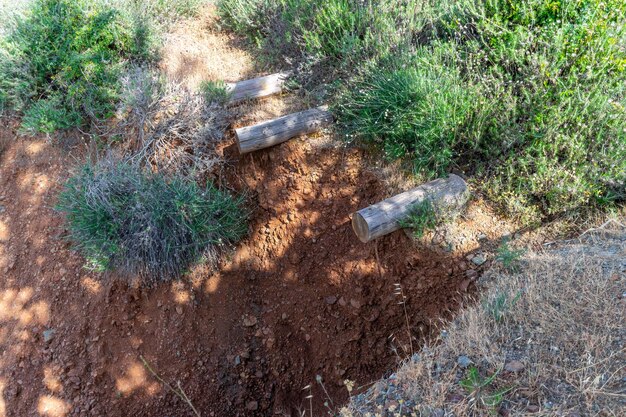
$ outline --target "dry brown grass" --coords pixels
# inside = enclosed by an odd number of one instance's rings
[[[452,323],[447,326],[440,339],[404,365],[388,379],[380,381],[366,393],[352,397],[352,403],[342,411],[344,416],[379,415],[464,416],[501,415],[610,416],[623,415],[626,404],[625,306],[626,262],[626,229],[613,221],[603,229],[587,233],[580,239],[557,245],[548,251],[526,255],[520,262],[516,272],[507,271],[503,266],[496,267],[481,280],[487,286],[482,301],[467,309]],[[469,390],[462,386],[474,366],[484,387]],[[508,370],[511,363],[523,368],[515,373]],[[463,363],[467,357],[472,364]]]

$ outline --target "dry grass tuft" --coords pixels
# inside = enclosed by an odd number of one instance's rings
[[[123,140],[123,146],[127,148],[130,161],[151,167],[154,171],[182,176],[201,176],[212,173],[222,162],[215,151],[215,146],[222,138],[230,122],[230,113],[223,105],[207,102],[201,93],[192,91],[177,83],[165,80],[153,71],[139,67],[129,72],[123,81],[124,99],[119,111],[118,122],[112,130],[121,137],[129,140]]]
[[[578,240],[558,245],[549,251],[526,255],[512,272],[496,267],[481,281],[488,287],[481,303],[467,309],[443,332],[439,341],[412,358],[390,377],[379,382],[365,393],[353,397],[351,403],[342,411],[344,416],[380,415],[385,416],[408,415],[432,416],[537,415],[571,416],[596,415],[616,416],[622,413],[626,404],[625,304],[626,264],[626,230],[621,222],[605,223],[606,228],[587,233]]]

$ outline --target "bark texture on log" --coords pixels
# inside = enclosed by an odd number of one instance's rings
[[[229,103],[234,104],[251,99],[256,99],[276,94],[281,92],[286,79],[290,74],[287,72],[282,72],[262,77],[257,78],[234,83],[227,84],[227,90],[230,94]]]
[[[358,211],[352,216],[352,223],[353,229],[361,241],[365,243],[379,237],[390,233],[400,228],[399,222],[407,216],[414,205],[429,199],[437,212],[449,213],[460,210],[469,198],[468,186],[462,178],[451,173],[447,179],[442,178],[426,183],[404,193],[394,196],[383,201]]]
[[[286,141],[300,135],[312,133],[332,123],[333,119],[332,115],[328,110],[326,106],[323,106],[292,114],[251,126],[240,128],[235,130],[238,145],[240,153],[242,154],[269,147]]]

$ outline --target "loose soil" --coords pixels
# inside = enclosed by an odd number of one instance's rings
[[[329,145],[328,135],[301,138],[252,155],[238,156],[231,133],[221,148],[228,165],[218,181],[239,192],[246,192],[252,209],[249,236],[225,257],[217,272],[199,265],[178,281],[147,288],[110,274],[100,275],[83,269],[84,260],[69,247],[62,216],[53,209],[59,191],[70,170],[85,158],[87,147],[74,137],[73,146],[38,138],[23,138],[16,135],[17,124],[12,120],[0,128],[0,136],[9,143],[0,158],[0,416],[191,416],[190,407],[166,389],[143,365],[142,356],[163,380],[180,385],[202,416],[271,415],[295,416],[308,409],[310,393],[315,416],[342,405],[349,395],[344,381],[355,381],[355,390],[363,390],[413,353],[437,330],[437,323],[451,317],[472,295],[481,268],[466,259],[469,252],[485,247],[508,231],[482,203],[474,203],[457,225],[464,237],[452,252],[417,245],[401,231],[367,244],[360,243],[350,228],[350,214],[389,195],[388,187],[376,170],[369,169],[362,151]],[[238,126],[303,107],[302,103],[279,97],[239,108]],[[397,295],[395,284],[400,284],[404,297]]]

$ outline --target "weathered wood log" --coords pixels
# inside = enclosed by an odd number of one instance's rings
[[[257,78],[234,83],[228,83],[226,89],[229,94],[229,103],[234,104],[251,99],[256,99],[276,94],[281,92],[285,81],[290,74],[287,72],[282,72],[262,77]]]
[[[297,113],[292,114],[251,126],[240,128],[235,130],[240,153],[242,154],[269,147],[286,141],[300,135],[313,133],[332,123],[333,117],[325,105],[320,107],[311,109]]]
[[[399,222],[404,219],[415,205],[429,199],[437,213],[451,213],[459,210],[467,202],[469,195],[467,185],[463,179],[451,173],[447,179],[439,179],[426,183],[404,193],[394,196],[383,201],[360,210],[353,215],[352,222],[353,229],[360,240],[364,243],[397,230],[401,227]]]

